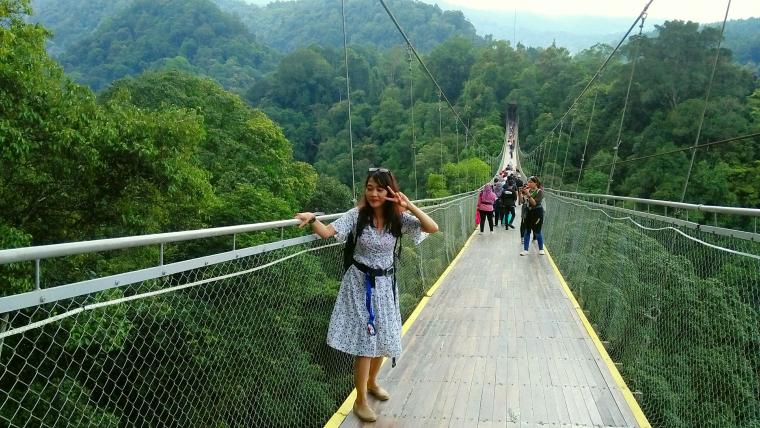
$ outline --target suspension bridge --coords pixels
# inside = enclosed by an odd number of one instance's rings
[[[760,348],[760,234],[756,233],[759,209],[713,206],[618,196],[595,194],[566,190],[565,172],[547,171],[561,164],[560,141],[566,121],[583,95],[588,95],[614,51],[544,141],[527,154],[520,149],[519,118],[507,115],[502,153],[492,157],[479,148],[495,175],[510,163],[524,172],[551,176],[545,199],[547,254],[519,257],[519,232],[497,228],[493,234],[478,235],[473,231],[477,190],[443,198],[416,200],[442,230],[418,246],[404,245],[398,274],[405,349],[395,368],[385,363],[378,378],[392,399],[372,404],[380,418],[371,426],[633,427],[670,426],[674,416],[695,426],[756,426],[760,421],[760,386],[757,371]],[[32,274],[33,291],[0,297],[0,423],[10,426],[363,426],[352,412],[351,358],[325,346],[326,328],[341,273],[342,243],[293,232],[294,219],[257,224],[0,250],[0,265],[13,277]],[[382,2],[401,34],[465,132],[465,139],[473,135],[431,74],[387,6]],[[131,260],[121,272],[98,270],[99,260]],[[68,272],[71,260],[92,262],[91,272]],[[702,403],[701,414],[687,414],[677,403]],[[704,355],[719,355],[723,365],[710,365]],[[198,241],[218,250],[210,254],[198,251]],[[646,18],[646,6],[628,32]],[[690,154],[701,149],[698,135]],[[321,215],[327,223],[341,214]],[[611,163],[610,181],[618,159]]]

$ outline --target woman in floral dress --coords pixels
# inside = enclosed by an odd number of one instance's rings
[[[401,320],[395,278],[394,251],[402,234],[408,234],[415,244],[419,244],[427,235],[439,231],[435,221],[413,204],[399,189],[395,178],[389,170],[382,168],[371,168],[365,181],[364,194],[358,205],[329,225],[322,224],[313,213],[299,213],[294,217],[301,222],[300,226],[311,223],[312,230],[322,238],[336,237],[340,241],[345,241],[350,232],[358,233],[352,264],[345,272],[332,314],[326,344],[336,349],[355,356],[354,379],[357,395],[353,408],[356,415],[363,421],[376,421],[375,411],[367,404],[367,392],[381,400],[389,400],[389,393],[377,384],[377,376],[384,357],[397,358],[401,352]]]

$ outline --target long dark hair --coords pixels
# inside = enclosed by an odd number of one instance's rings
[[[374,179],[378,186],[385,189],[390,188],[396,193],[399,192],[399,186],[392,172],[388,172],[377,170],[369,173],[365,181],[362,196],[358,204],[359,211],[358,216],[357,232],[364,229],[368,224],[373,224],[374,211],[371,206],[367,203],[365,195],[367,185],[370,179]],[[390,201],[385,201],[382,207],[383,209],[384,230],[389,231],[396,237],[401,237],[401,207]]]

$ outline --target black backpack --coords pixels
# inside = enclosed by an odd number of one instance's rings
[[[358,238],[359,233],[355,234],[352,230],[348,235],[344,246],[343,255],[343,274],[349,269],[353,262],[353,256]]]

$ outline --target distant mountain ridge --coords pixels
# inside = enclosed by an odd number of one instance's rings
[[[441,7],[416,0],[391,0],[390,6],[418,48],[427,51],[452,35],[457,34],[474,40],[489,33],[496,39],[515,41],[529,47],[556,45],[565,47],[572,52],[577,52],[599,43],[615,44],[633,20],[629,18],[571,17],[550,17],[518,11],[516,30],[514,13],[465,9],[461,12],[441,9],[454,8],[444,2],[439,3]],[[267,0],[212,0],[223,12],[238,16],[252,35],[253,40],[283,52],[287,52],[313,43],[338,47],[342,45],[342,27],[339,5],[323,0],[302,0],[271,3],[261,7]],[[31,20],[42,24],[53,32],[54,36],[48,43],[48,51],[58,58],[69,48],[95,31],[98,26],[133,4],[137,0],[32,0],[34,15]],[[380,47],[399,44],[403,42],[387,15],[374,0],[347,0],[348,43],[374,45]],[[733,51],[735,60],[750,67],[760,75],[760,17],[741,20],[732,20],[727,23],[725,46]],[[648,23],[663,23],[649,18]]]
[[[77,80],[98,91],[116,79],[154,69],[177,69],[211,77],[231,91],[241,92],[248,88],[256,78],[274,69],[278,55],[270,49],[259,44],[238,19],[222,12],[216,5],[208,0],[134,0],[131,5],[119,11],[112,17],[103,20],[97,29],[71,46],[60,58],[65,70]]]
[[[302,0],[270,3],[263,7],[246,3],[241,0],[214,0],[223,10],[239,17],[259,41],[282,52],[288,52],[314,44],[336,47],[343,46],[341,3],[330,0]],[[388,6],[415,46],[425,53],[455,34],[471,40],[478,39],[476,29],[460,11],[445,11],[437,6],[414,0],[387,0]],[[385,48],[405,43],[382,6],[375,0],[346,0],[345,7],[347,36],[349,43],[370,45]]]
[[[46,48],[50,54],[57,57],[73,44],[92,33],[103,20],[115,15],[119,11],[132,4],[135,0],[32,0],[31,4],[34,15],[30,17],[30,21],[39,23],[53,32],[53,36],[48,42]]]

